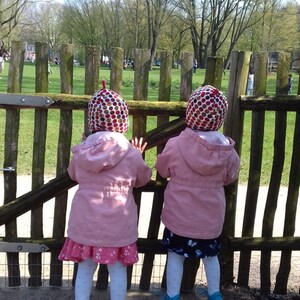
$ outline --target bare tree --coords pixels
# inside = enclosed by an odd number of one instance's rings
[[[253,25],[251,17],[254,13],[260,9],[260,0],[192,0],[175,1],[177,7],[178,7],[186,13],[186,21],[190,27],[195,56],[199,63],[200,67],[205,67],[206,65],[207,56],[215,56],[224,44],[231,36],[231,42],[228,51],[227,57],[229,57],[232,50],[245,29]]]
[[[28,6],[20,24],[22,26],[22,30],[20,32],[20,38],[29,42],[41,41],[47,43],[52,51],[52,52],[56,53],[62,43],[66,42],[67,38],[62,29],[61,31],[61,24],[59,14],[63,7],[63,6],[57,3],[50,2],[46,2]]]
[[[4,39],[10,36],[13,30],[15,29],[19,22],[21,16],[26,6],[30,1],[28,0],[3,0],[1,1],[0,2],[0,25],[1,39]]]
[[[124,5],[123,9],[124,19],[126,30],[124,40],[125,53],[126,57],[131,57],[131,50],[137,48],[147,48],[147,13],[146,9],[145,0],[124,0],[123,5]]]
[[[63,11],[61,15],[64,28],[71,40],[76,40],[79,44],[84,45],[97,45],[101,44],[103,37],[103,27],[102,20],[103,18],[101,6],[103,5],[104,1],[100,0],[66,0]]]
[[[170,7],[171,1],[169,0],[146,0],[147,13],[148,35],[148,48],[151,49],[150,53],[151,56],[150,61],[152,66],[156,55],[158,38],[162,27],[172,14],[173,9]]]

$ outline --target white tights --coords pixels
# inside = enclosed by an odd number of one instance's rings
[[[168,258],[166,275],[167,283],[167,294],[171,297],[173,297],[180,294],[180,290],[183,272],[184,256],[168,251]],[[202,259],[204,266],[207,280],[207,284],[208,294],[211,295],[219,291],[220,287],[220,267],[217,255],[212,257],[207,257]]]
[[[88,259],[83,261],[78,264],[78,268],[75,285],[75,300],[89,300],[91,292],[93,280],[93,276],[96,270],[98,264],[91,259]],[[114,264],[107,265],[110,276],[110,300],[125,300],[126,296],[127,284],[127,267],[122,265],[119,261]]]

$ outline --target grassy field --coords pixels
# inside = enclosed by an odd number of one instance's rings
[[[25,109],[21,111],[19,143],[18,174],[31,174],[33,140],[34,110]],[[45,168],[47,173],[55,173],[56,166],[57,144],[57,136],[59,124],[59,113],[55,110],[49,110],[48,119]],[[263,153],[263,160],[261,184],[268,184],[270,174],[273,155],[274,125],[275,115],[273,112],[266,112],[265,147]],[[242,148],[240,181],[244,183],[247,182],[248,176],[249,155],[251,131],[251,115],[248,111],[245,116],[243,144]],[[294,114],[289,112],[288,119],[288,130],[286,146],[286,159],[282,184],[287,185],[291,152],[291,143],[293,138],[294,122]],[[24,74],[22,88],[23,93],[35,93],[35,65],[27,62],[24,69]],[[122,96],[128,100],[132,100],[134,73],[130,68],[123,72],[123,79]],[[149,75],[149,92],[148,100],[153,101],[158,100],[159,72],[159,68],[154,68]],[[80,142],[81,134],[83,131],[83,113],[79,111],[74,111],[73,118],[73,135],[72,144]],[[73,94],[79,95],[83,95],[84,91],[84,67],[75,67],[74,72],[74,85]],[[60,78],[58,66],[52,65],[53,72],[49,77],[49,93],[60,93]],[[172,88],[171,97],[172,101],[179,101],[180,69],[174,69],[172,72]],[[5,119],[5,110],[0,110],[0,161],[4,160],[4,141]],[[205,70],[198,70],[193,76],[193,90],[203,83],[205,74]],[[5,93],[7,89],[7,79],[8,63],[6,63],[4,71],[1,75],[0,84],[0,92]],[[267,94],[275,94],[275,88],[276,76],[273,74],[268,77]],[[156,159],[156,152],[154,148],[146,153],[146,160],[149,166],[153,167]],[[104,67],[100,69],[100,81],[103,79],[107,81],[109,88],[109,69]],[[156,127],[156,117],[148,117],[147,130],[150,130]],[[222,89],[226,95],[228,85],[229,72],[223,76]],[[294,74],[294,82],[298,82],[298,75]],[[127,135],[129,139],[132,133],[129,131]]]

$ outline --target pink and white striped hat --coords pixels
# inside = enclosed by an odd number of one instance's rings
[[[188,101],[186,112],[186,121],[187,127],[195,130],[206,131],[216,131],[222,126],[227,111],[228,105],[226,98],[222,92],[210,85],[206,85],[195,90],[191,95]]]
[[[127,105],[122,97],[114,91],[107,89],[106,90],[105,81],[102,82],[103,87],[94,94],[88,104],[88,112],[89,132],[94,133],[100,131],[109,131],[122,133],[126,133],[128,129],[129,125],[129,114]]]

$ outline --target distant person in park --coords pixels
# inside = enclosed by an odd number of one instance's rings
[[[288,81],[288,95],[292,95],[292,90],[293,82],[293,78],[292,74],[289,74]]]
[[[254,73],[251,71],[248,76],[247,89],[247,95],[253,95],[254,81]]]
[[[221,300],[222,296],[220,292],[220,268],[218,256],[221,246],[220,237],[222,230],[225,214],[225,196],[224,187],[237,179],[239,170],[240,160],[238,155],[234,148],[235,142],[230,138],[223,135],[219,130],[223,123],[227,110],[227,101],[222,92],[211,86],[207,85],[195,90],[190,96],[186,111],[186,129],[181,132],[179,136],[169,139],[162,153],[158,156],[155,166],[161,176],[169,179],[164,196],[164,205],[161,217],[162,222],[165,226],[163,237],[163,243],[168,251],[168,255],[166,275],[167,285],[167,294],[164,300],[179,300],[183,270],[184,260],[191,258],[201,258],[206,272],[208,300]]]
[[[193,72],[196,73],[197,67],[198,67],[196,58],[194,61],[193,70]]]
[[[53,72],[52,68],[50,64],[50,62],[48,62],[48,76],[52,74]],[[48,82],[50,83],[49,79]]]
[[[11,54],[5,49],[3,41],[1,41],[0,44],[0,75],[4,69],[4,66],[5,58]]]
[[[129,124],[128,108],[123,98],[113,91],[106,89],[104,81],[103,87],[94,94],[88,104],[89,136],[83,138],[83,142],[71,148],[72,156],[68,170],[70,177],[80,185],[73,199],[68,226],[68,235],[59,256],[59,260],[78,262],[78,268],[75,286],[75,300],[89,300],[93,281],[93,275],[99,263],[106,264],[110,275],[110,300],[125,300],[127,288],[127,266],[132,265],[138,261],[137,241],[138,237],[137,226],[137,207],[133,195],[133,188],[145,185],[151,179],[151,170],[144,162],[142,154],[146,146],[142,139],[135,138],[130,143],[124,135],[127,131]]]

